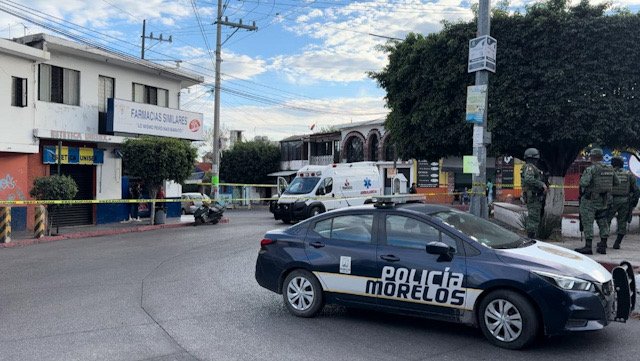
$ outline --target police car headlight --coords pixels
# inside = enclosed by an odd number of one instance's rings
[[[582,279],[566,276],[559,275],[551,273],[540,271],[532,271],[537,275],[556,286],[565,290],[591,291],[595,290],[593,283]]]

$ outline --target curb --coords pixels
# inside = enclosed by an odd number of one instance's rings
[[[605,261],[595,261],[597,262],[610,272],[612,272],[613,268],[620,266],[620,263],[617,263]],[[635,264],[637,265],[632,264],[632,267],[635,274],[640,274],[640,265]]]
[[[135,233],[161,229],[167,229],[184,227],[193,225],[194,224],[189,222],[187,223],[181,223],[157,225],[147,225],[127,228],[90,231],[80,232],[54,236],[47,236],[37,239],[28,239],[16,240],[9,243],[0,243],[0,248],[11,248],[28,246],[38,244],[70,239],[75,239],[97,237],[111,235],[116,235],[130,233]]]

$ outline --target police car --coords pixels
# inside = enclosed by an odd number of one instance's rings
[[[319,215],[286,229],[267,232],[261,243],[255,274],[257,282],[263,287],[282,295],[287,309],[295,316],[312,317],[319,313],[326,303],[374,309],[461,323],[479,327],[490,342],[503,348],[518,349],[530,345],[539,334],[554,335],[571,331],[600,330],[612,321],[625,321],[634,307],[635,287],[631,266],[627,264],[614,270],[615,284],[611,273],[590,258],[558,246],[522,237],[491,222],[461,211],[440,205],[418,204],[399,204],[383,199],[375,204],[338,210]]]

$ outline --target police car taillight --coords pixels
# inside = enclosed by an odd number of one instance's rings
[[[263,238],[260,243],[261,247],[262,247],[275,243],[275,240],[269,239],[267,238]]]

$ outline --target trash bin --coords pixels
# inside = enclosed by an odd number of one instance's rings
[[[154,222],[156,224],[165,224],[166,218],[166,213],[164,209],[162,208],[161,208],[156,209],[156,210]]]

